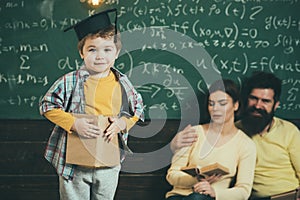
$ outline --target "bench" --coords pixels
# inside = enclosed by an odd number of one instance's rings
[[[45,147],[51,131],[54,125],[46,120],[0,120],[0,191],[1,199],[10,200],[33,200],[37,199],[50,200],[59,200],[58,185],[58,178],[53,167],[43,157]],[[158,200],[163,199],[166,192],[171,189],[165,178],[166,172],[169,166],[170,160],[172,155],[167,146],[178,130],[179,120],[168,120],[165,122],[158,120],[153,120],[150,125],[142,127],[138,126],[134,127],[131,135],[129,139],[129,146],[133,151],[139,155],[128,156],[123,164],[115,199],[118,200],[136,200],[140,199],[147,200]],[[299,126],[299,120],[293,120],[292,122]],[[148,138],[147,131],[153,134]],[[163,152],[156,151],[165,148]]]
[[[54,125],[46,120],[1,120],[0,129],[0,191],[1,199],[10,200],[19,200],[17,199],[28,200],[40,199],[47,200],[59,200],[58,185],[58,177],[53,167],[43,158],[45,146]],[[165,194],[170,188],[169,184],[165,180],[166,171],[169,166],[158,169],[152,171],[150,165],[156,162],[160,162],[161,157],[156,160],[147,160],[141,156],[137,157],[133,156],[128,156],[122,166],[126,170],[121,172],[117,191],[115,199],[120,200],[149,199],[163,199]],[[176,127],[176,121],[170,121],[159,133],[149,138],[141,138],[130,136],[129,141],[129,145],[134,152],[146,153],[163,146],[171,140],[176,131],[169,127]],[[136,174],[132,166],[138,167],[141,163],[149,165],[150,169],[141,170]],[[171,153],[165,158],[170,159]]]

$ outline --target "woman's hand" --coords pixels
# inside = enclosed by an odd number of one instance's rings
[[[202,194],[208,195],[214,198],[215,196],[215,192],[213,188],[211,186],[209,182],[204,179],[203,178],[200,182],[196,183],[193,187],[194,192],[196,192]]]
[[[218,175],[216,174],[205,178],[205,180],[211,184],[216,182],[220,180],[222,176],[223,175]]]

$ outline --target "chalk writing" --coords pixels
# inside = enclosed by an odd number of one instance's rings
[[[242,78],[257,70],[262,70],[274,73],[283,80],[281,104],[277,114],[285,118],[297,118],[300,108],[299,100],[300,96],[299,86],[300,62],[300,14],[297,9],[300,4],[299,0],[234,0],[230,1],[214,0],[210,1],[192,0],[188,1],[178,0],[138,0],[130,1],[109,0],[104,2],[103,7],[118,7],[118,30],[120,31],[123,45],[122,54],[115,63],[115,67],[126,74],[130,79],[141,78],[133,83],[144,99],[146,112],[157,111],[165,111],[170,118],[180,118],[183,111],[194,112],[195,104],[202,106],[203,96],[206,92],[209,84],[208,77],[214,76],[215,78],[226,77],[241,83]],[[77,23],[87,16],[97,13],[105,8],[87,8],[84,0],[73,2],[63,1],[43,2],[36,0],[29,1],[17,0],[2,0],[0,4],[1,15],[6,17],[0,18],[0,90],[3,95],[0,100],[0,107],[4,114],[0,114],[0,118],[40,118],[37,107],[38,101],[56,79],[63,74],[80,68],[83,63],[79,56],[76,44],[77,40],[75,33],[71,31],[64,33],[64,29]],[[14,114],[20,107],[28,109],[21,117]],[[199,101],[194,99],[193,95],[198,97]],[[64,11],[69,7],[70,13]],[[155,117],[164,117],[159,114]]]
[[[276,16],[270,16],[265,19],[266,24],[265,26],[266,30],[275,29],[289,29],[294,28],[298,31],[300,31],[300,20],[298,19],[293,18],[292,16],[288,16],[286,17],[280,18]]]
[[[245,52],[241,58],[237,58],[237,57],[233,60],[231,60],[219,58],[219,55],[214,55],[213,60],[219,67],[220,65],[219,70],[222,71],[227,71],[228,74],[235,72],[243,74],[245,74],[251,69],[265,71],[263,70],[268,70],[274,73],[288,71],[293,72],[300,73],[300,64],[298,60],[294,62],[282,63],[280,61],[276,61],[276,60],[275,56],[258,58],[258,60],[250,60],[247,55]]]
[[[25,5],[24,1],[18,2],[9,1],[5,3],[5,9],[13,9],[14,8],[21,7],[21,8],[25,6]]]
[[[40,29],[46,31],[50,29],[56,29],[63,30],[68,27],[75,24],[80,21],[79,19],[69,18],[68,19],[66,18],[59,21],[50,20],[45,18],[43,18],[36,21],[32,21],[18,20],[14,20],[6,22],[5,21],[4,28],[5,29],[16,31],[19,30],[23,30]]]
[[[30,107],[32,108],[37,106],[38,102],[39,101],[41,97],[33,96],[25,96],[18,95],[14,96],[10,96],[10,97],[6,99],[0,98],[0,105],[6,106],[21,107]]]
[[[26,84],[35,85],[37,84],[43,86],[47,86],[48,84],[48,77],[46,76],[36,76],[28,73],[26,74],[15,74],[7,75],[0,73],[0,84],[18,85],[22,85]]]
[[[28,44],[30,43],[15,45],[14,44],[8,45],[3,45],[1,42],[0,45],[0,54],[5,53],[12,53],[29,52],[29,53],[36,52],[47,52],[49,51],[48,46],[46,43],[38,44]]]

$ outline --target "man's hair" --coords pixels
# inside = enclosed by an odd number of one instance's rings
[[[280,100],[281,90],[281,84],[282,84],[281,80],[274,75],[274,74],[261,71],[257,71],[252,74],[252,76],[247,79],[245,84],[244,87],[244,98],[246,98],[247,99],[249,95],[252,91],[254,89],[272,89],[274,92],[274,101],[276,102]]]
[[[89,34],[83,38],[83,39],[79,41],[77,46],[80,53],[81,52],[82,54],[83,48],[83,47],[87,38],[96,38],[100,37],[104,39],[108,39],[113,38],[115,37],[115,27],[116,26],[112,25],[108,27],[108,28],[100,30],[100,31],[94,34]],[[116,36],[116,45],[117,50],[120,50],[122,48],[121,37],[119,31],[118,32]]]

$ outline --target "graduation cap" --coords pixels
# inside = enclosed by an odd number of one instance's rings
[[[100,30],[104,29],[112,25],[109,17],[108,13],[113,12],[115,12],[115,36],[114,41],[116,44],[117,26],[117,10],[115,7],[114,9],[110,9],[93,15],[81,21],[76,24],[65,29],[64,32],[71,30],[69,29],[74,29],[78,38],[79,41],[85,37],[87,35],[91,33],[95,34],[96,33]]]

